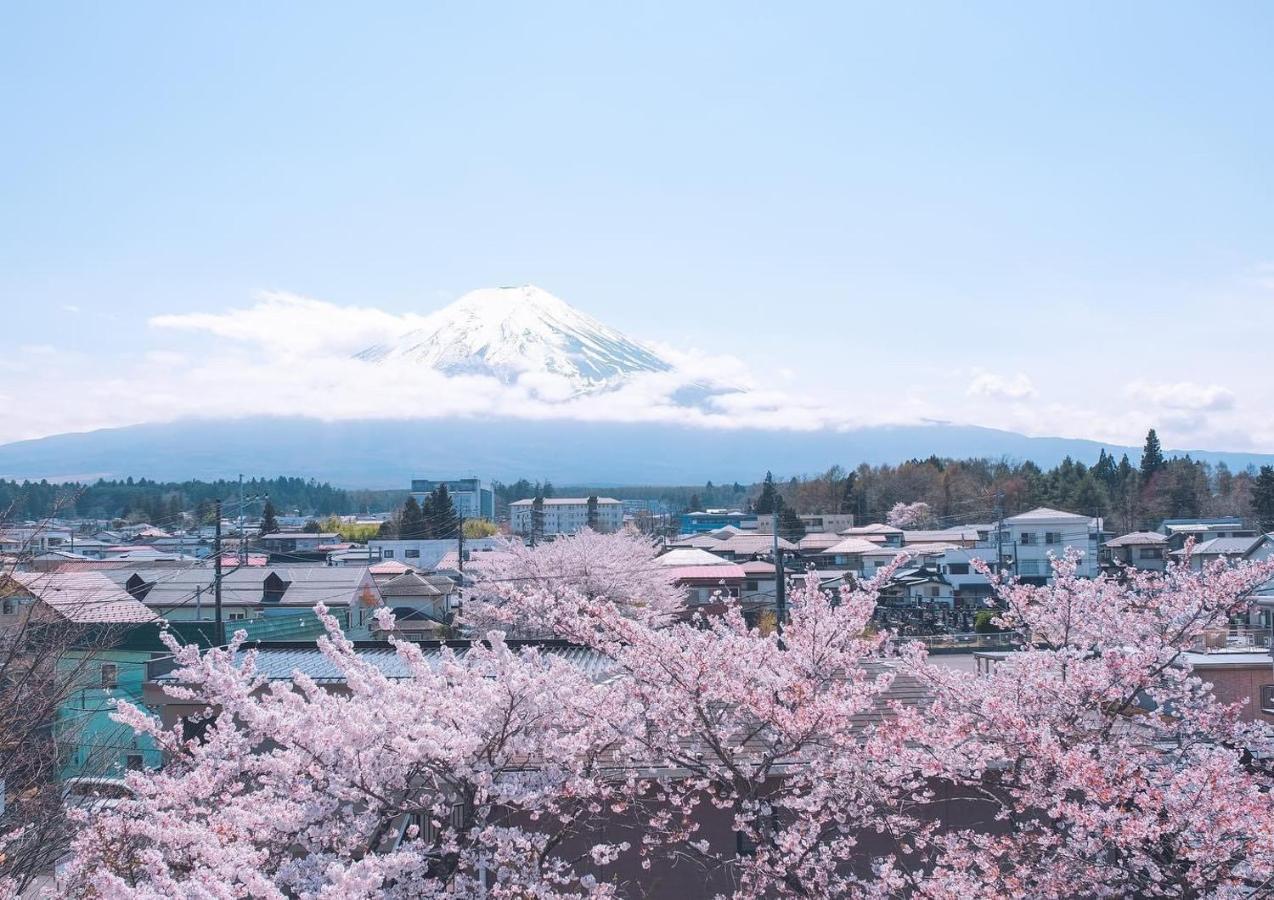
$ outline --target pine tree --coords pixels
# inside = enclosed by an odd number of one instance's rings
[[[1258,526],[1262,532],[1267,533],[1274,531],[1274,466],[1265,465],[1260,467],[1258,475],[1253,483],[1252,492],[1252,507],[1256,517]]]
[[[1162,469],[1166,463],[1156,431],[1152,428],[1148,432],[1142,454],[1140,466],[1140,474],[1143,485],[1148,485],[1153,475]]]
[[[754,512],[758,515],[771,515],[782,510],[784,504],[781,496],[776,489],[772,473],[767,470],[761,493],[754,505]]]
[[[600,531],[600,525],[598,509],[598,497],[595,495],[590,495],[587,500],[586,524],[589,529],[596,532]]]
[[[779,516],[779,536],[793,543],[799,542],[805,535],[805,527],[799,516],[793,508],[784,506],[781,510]]]
[[[531,541],[533,545],[543,540],[544,534],[544,497],[538,493],[537,496],[533,499],[531,507]]]
[[[272,534],[278,532],[280,527],[277,518],[276,510],[271,501],[267,499],[264,506],[260,528],[260,535]]]
[[[399,516],[397,531],[399,540],[421,540],[427,537],[426,522],[420,505],[413,496],[409,496],[403,506]]]
[[[422,508],[422,517],[425,536],[430,539],[448,539],[456,537],[460,522],[452,499],[445,483],[441,483],[426,498]]]
[[[702,511],[702,502],[699,494],[696,493],[691,495],[688,506],[688,511],[693,512]]]

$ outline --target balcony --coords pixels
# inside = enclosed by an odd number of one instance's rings
[[[1269,629],[1255,628],[1219,628],[1207,630],[1197,638],[1192,648],[1194,652],[1210,654],[1269,652],[1271,645],[1271,633]]]

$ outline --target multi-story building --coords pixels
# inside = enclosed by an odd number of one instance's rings
[[[802,513],[797,515],[807,534],[818,533],[838,534],[844,530],[853,527],[854,518],[852,514],[840,513]],[[773,517],[763,515],[756,517],[756,530],[760,533],[772,533]]]
[[[543,521],[539,530],[542,535],[573,534],[589,525],[589,498],[549,498],[543,500]],[[608,532],[619,530],[623,523],[623,504],[618,499],[599,497],[596,502],[597,531]],[[534,527],[534,501],[529,498],[510,503],[511,528],[514,534],[530,536]]]
[[[988,545],[1004,553],[1004,569],[1015,573],[1025,582],[1044,583],[1052,578],[1050,554],[1060,557],[1072,548],[1082,553],[1077,572],[1081,577],[1095,577],[1099,571],[1102,543],[1105,537],[1101,519],[1049,508],[1041,507],[1003,520],[1001,540],[997,545],[994,535],[989,536]]]
[[[738,510],[711,509],[709,510],[685,513],[681,514],[679,524],[680,534],[699,534],[711,532],[728,526],[747,531],[747,525],[750,521],[752,529],[756,527],[757,517]]]
[[[478,518],[491,520],[495,518],[494,494],[489,485],[474,476],[470,478],[438,480],[422,479],[412,479],[411,494],[420,503],[441,484],[445,484],[457,514],[464,518]]]

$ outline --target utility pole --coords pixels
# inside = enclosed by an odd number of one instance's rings
[[[787,610],[786,605],[785,577],[782,553],[779,546],[779,514],[776,510],[772,515],[773,549],[776,583],[776,625],[781,645],[782,637]]]
[[[465,556],[464,543],[464,533],[463,533],[465,518],[463,514],[459,514],[457,518],[457,533],[458,565],[459,579],[457,587],[457,606],[462,605],[463,601],[464,569]],[[450,621],[451,615],[451,610],[448,610],[448,618]]]
[[[1004,495],[1002,491],[997,491],[996,497],[997,507],[997,565],[996,570],[999,575],[1003,570],[1003,505]]]
[[[241,472],[238,477],[239,505],[238,526],[239,546],[238,563],[240,567],[247,566],[247,556],[246,543],[244,533],[244,509],[243,476]]]
[[[222,500],[218,498],[214,501],[215,517],[214,546],[214,599],[215,619],[218,644],[224,643],[224,636],[222,624]]]

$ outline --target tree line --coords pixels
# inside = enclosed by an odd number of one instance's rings
[[[99,480],[92,483],[0,480],[0,518],[15,520],[38,520],[54,516],[142,521],[170,521],[186,512],[203,519],[211,514],[214,499],[221,498],[226,509],[236,508],[240,489],[237,480],[165,482],[129,478],[122,480]],[[376,512],[395,508],[407,492],[402,490],[352,490],[337,488],[328,483],[297,477],[282,476],[273,478],[254,478],[243,483],[243,495],[260,503],[268,496],[278,513],[312,516],[346,515]],[[248,504],[249,513],[261,509]]]

